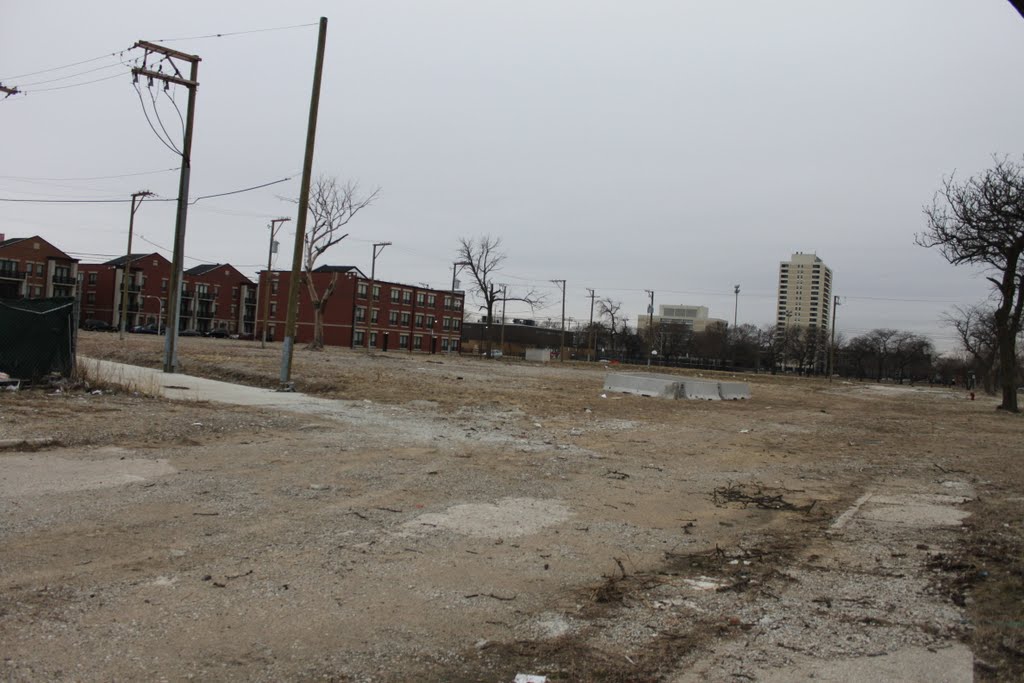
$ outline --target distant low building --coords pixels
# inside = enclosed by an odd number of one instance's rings
[[[695,333],[704,332],[709,326],[717,324],[728,325],[727,320],[709,317],[709,309],[705,306],[697,306],[681,304],[668,304],[658,306],[658,314],[653,316],[653,325],[666,324],[675,325]],[[652,321],[649,315],[638,315],[637,320],[637,331],[646,331]]]
[[[39,236],[7,238],[0,233],[0,298],[12,299],[29,298],[74,297],[76,293],[78,261]]]

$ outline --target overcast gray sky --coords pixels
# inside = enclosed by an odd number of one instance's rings
[[[555,0],[315,2],[180,2],[158,5],[102,0],[9,1],[0,28],[0,82],[30,93],[0,102],[0,198],[124,198],[140,188],[175,197],[176,171],[91,181],[80,179],[174,168],[178,161],[151,133],[129,75],[68,88],[123,72],[116,56],[64,70],[21,76],[126,49],[139,39],[156,40],[316,23],[321,14],[330,18],[315,170],[383,189],[379,202],[350,224],[351,237],[327,253],[324,262],[369,268],[372,241],[392,241],[376,264],[380,278],[447,288],[459,236],[501,236],[509,258],[500,280],[513,286],[546,288],[550,303],[534,317],[559,316],[560,300],[551,279],[567,279],[567,315],[580,319],[590,315],[585,287],[622,302],[632,323],[647,310],[644,289],[653,289],[656,304],[704,304],[714,317],[733,318],[733,285],[740,283],[739,321],[760,324],[773,321],[778,263],[795,251],[816,252],[835,272],[835,292],[844,298],[837,327],[851,336],[882,325],[927,333],[946,349],[952,334],[938,322],[943,309],[984,300],[989,289],[978,273],[946,265],[937,252],[914,246],[922,212],[945,174],[971,175],[990,164],[992,155],[1024,152],[1024,87],[1015,76],[1024,62],[1024,23],[1006,0],[912,0],[731,2]],[[201,56],[191,197],[227,191],[292,176],[294,180],[251,193],[201,201],[189,211],[186,268],[202,262],[228,262],[253,275],[266,260],[269,217],[295,213],[278,195],[297,196],[316,43],[316,26],[241,35],[168,42],[168,46]],[[128,205],[0,203],[0,230],[9,237],[39,234],[86,262],[124,254]],[[145,204],[136,216],[136,252],[172,246],[174,207],[168,202]],[[181,129],[166,100],[160,110],[169,130]],[[290,243],[275,264],[290,267]],[[529,315],[520,305],[510,305],[510,315]]]

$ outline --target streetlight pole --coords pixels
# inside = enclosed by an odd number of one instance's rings
[[[126,258],[124,265],[122,286],[121,309],[119,332],[120,339],[124,340],[127,328],[127,316],[130,270],[132,261],[131,252],[132,246],[134,217],[137,210],[145,197],[154,195],[149,191],[141,191],[131,194],[131,207]]]
[[[461,269],[463,267],[471,265],[468,261],[459,261],[453,263],[453,267],[452,284],[451,291],[456,291],[456,278],[457,274]]]
[[[378,255],[382,252],[383,248],[392,244],[391,242],[378,242],[373,244],[373,252],[371,268],[371,278],[368,293],[368,299],[366,329],[366,343],[367,355],[371,350],[371,342],[373,309],[373,291],[375,284],[375,265]]]
[[[271,288],[271,279],[272,259],[278,243],[274,240],[279,229],[279,224],[292,220],[287,217],[280,217],[270,221],[270,239],[268,251],[267,274],[267,283],[263,288],[266,297],[263,308],[263,324],[261,340],[261,348],[266,348],[267,336],[267,330],[269,319],[269,315]],[[257,305],[259,301],[259,291],[257,294]]]
[[[654,309],[654,290],[644,290],[650,297],[650,303],[648,307],[649,322],[648,331],[649,351],[647,361],[647,367],[651,366],[651,358],[654,347],[653,313]]]
[[[829,382],[832,382],[833,375],[835,370],[835,340],[836,318],[836,312],[837,308],[840,303],[839,296],[835,294],[833,302],[831,333],[831,337],[829,350],[828,367],[828,376]]]
[[[163,301],[160,297],[152,295],[145,295],[141,294],[139,295],[141,299],[150,298],[155,298],[158,302],[158,307],[157,330],[158,336],[161,331],[161,324],[163,317]],[[166,325],[164,325],[164,329],[166,332]]]
[[[734,309],[734,331],[737,327],[738,307],[738,296],[740,292],[740,285],[736,284],[734,287],[735,300]]]

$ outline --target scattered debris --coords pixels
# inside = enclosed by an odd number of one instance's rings
[[[816,505],[817,501],[813,500],[807,505],[798,505],[784,500],[782,494],[774,495],[765,492],[760,484],[745,485],[741,484],[730,484],[713,490],[713,500],[716,505],[723,505],[728,502],[739,502],[745,507],[752,504],[761,509],[809,512]]]
[[[620,480],[624,480],[629,478],[631,476],[628,474],[620,471],[614,470],[609,470],[605,473],[604,477]]]

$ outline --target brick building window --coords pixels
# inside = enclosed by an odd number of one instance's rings
[[[365,307],[357,307],[355,310],[355,318],[356,322],[361,322],[365,321],[366,311]]]
[[[396,289],[390,289],[390,299],[393,304],[397,304],[400,300],[401,294],[400,290]]]
[[[412,300],[412,290],[403,290],[403,300],[402,298],[404,304],[411,304]]]
[[[424,323],[424,316],[421,314],[416,314],[415,319],[415,327],[422,328]]]
[[[275,294],[275,296],[278,292],[278,289],[279,281],[275,279],[271,281],[271,294]]]
[[[398,311],[389,311],[389,325],[397,325],[398,321]]]
[[[95,272],[90,272],[88,275],[88,284],[95,285],[97,282],[97,275],[99,275]]]
[[[426,305],[432,307],[436,305],[436,296],[432,294],[426,296]]]
[[[381,289],[380,285],[373,285],[373,298],[376,302],[380,300],[381,293]]]
[[[418,292],[416,298],[416,303],[421,306],[424,305],[425,299],[425,294],[422,292]]]
[[[367,298],[368,287],[367,283],[360,282],[357,286],[357,296],[360,298]]]
[[[413,338],[413,348],[416,350],[422,350],[422,343],[423,339],[421,335],[415,335]]]
[[[410,313],[404,311],[401,315],[401,323],[403,327],[408,327],[410,323],[411,317]]]
[[[363,331],[355,331],[354,334],[353,341],[355,346],[363,346],[365,338],[365,335]]]
[[[409,341],[409,335],[405,334],[399,335],[399,348],[407,348]]]
[[[379,318],[379,309],[372,309],[371,314],[371,322],[373,323],[377,323]]]

